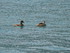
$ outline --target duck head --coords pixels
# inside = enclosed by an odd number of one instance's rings
[[[22,26],[23,26],[24,21],[22,19],[20,22],[21,27]]]
[[[23,19],[22,21],[21,19],[20,23],[24,23]]]

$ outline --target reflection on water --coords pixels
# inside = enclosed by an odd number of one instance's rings
[[[23,26],[20,26],[20,29],[23,29]]]

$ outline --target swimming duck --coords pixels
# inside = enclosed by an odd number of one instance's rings
[[[45,22],[46,21],[42,22],[36,25],[41,27],[46,26]]]
[[[23,22],[24,23],[23,19],[22,21],[21,19],[20,24],[16,24],[13,26],[24,26]]]

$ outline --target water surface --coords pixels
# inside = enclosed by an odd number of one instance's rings
[[[70,17],[69,19],[70,15],[70,0],[0,0],[0,53],[70,53]],[[21,27],[14,27],[13,24],[18,24],[20,20],[24,20],[25,23],[23,24],[25,25],[21,30]],[[36,24],[37,24],[42,21],[46,21],[46,27],[37,27]]]

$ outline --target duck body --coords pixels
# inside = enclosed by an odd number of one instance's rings
[[[37,24],[37,26],[41,27],[46,26],[45,21],[42,23]]]
[[[20,24],[14,24],[14,26],[24,26],[23,22],[24,24],[24,21],[20,21]]]
[[[13,25],[16,26],[23,26],[25,25],[18,24]]]
[[[37,24],[37,26],[46,26],[46,24]]]

